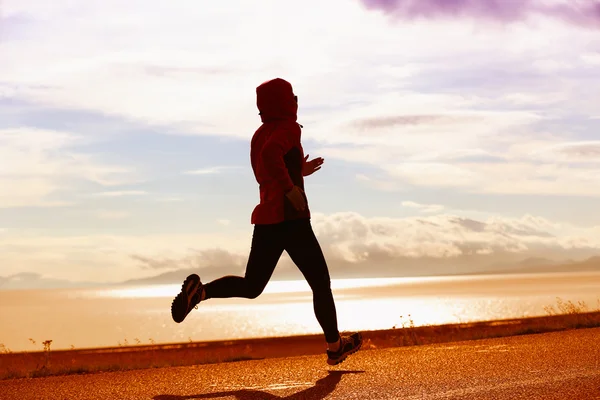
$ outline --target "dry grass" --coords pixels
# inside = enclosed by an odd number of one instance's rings
[[[157,345],[142,345],[139,339],[134,339],[135,345],[129,345],[127,340],[113,348],[91,349],[51,350],[52,339],[41,342],[42,350],[31,352],[12,352],[4,344],[0,344],[0,379],[31,378],[55,375],[76,374],[111,371],[206,364],[266,358],[324,354],[324,343],[321,335],[304,335],[289,337],[196,343],[192,342]],[[373,349],[420,345],[549,332],[570,329],[600,327],[600,298],[597,309],[592,310],[583,302],[574,303],[557,298],[557,305],[544,308],[548,316],[517,319],[416,327],[410,315],[406,319],[401,316],[401,324],[390,329],[363,332],[365,350]],[[35,346],[36,340],[29,339]]]

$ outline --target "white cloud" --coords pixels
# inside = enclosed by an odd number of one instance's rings
[[[53,206],[63,206],[70,201],[49,198],[54,194],[68,189],[67,180],[81,179],[104,185],[126,182],[130,181],[133,177],[129,170],[123,167],[104,164],[92,156],[76,152],[71,148],[75,145],[85,143],[85,138],[74,134],[49,130],[26,128],[15,128],[11,129],[0,129],[0,197],[0,207]]]
[[[510,92],[501,96],[498,100],[508,105],[512,105],[521,107],[542,106],[551,106],[559,104],[568,100],[570,96],[564,92],[543,92],[538,90],[536,91],[530,91]]]
[[[135,190],[126,190],[122,191],[107,191],[95,193],[93,194],[94,196],[103,197],[115,197],[136,196],[144,196],[149,194],[145,191]]]
[[[470,187],[478,184],[483,177],[470,169],[450,164],[421,162],[423,163],[403,163],[384,167],[392,176],[414,185],[424,186],[447,187]]]
[[[383,191],[392,192],[398,191],[403,189],[403,187],[400,183],[396,181],[379,179],[368,176],[364,174],[357,174],[355,177],[357,181],[369,187],[379,190]]]
[[[229,226],[231,223],[231,221],[227,219],[220,219],[216,221],[221,225],[225,226]]]
[[[584,92],[600,85],[592,78],[578,72],[589,71],[597,57],[582,43],[590,43],[595,33],[548,21],[538,21],[535,29],[526,24],[505,27],[479,26],[461,21],[413,21],[409,24],[395,24],[377,13],[367,13],[360,5],[339,0],[319,5],[319,15],[311,13],[317,2],[280,5],[277,1],[268,2],[270,13],[259,12],[252,4],[241,2],[231,9],[214,3],[207,7],[184,1],[166,7],[155,1],[142,3],[92,2],[85,9],[59,0],[51,8],[34,1],[12,4],[5,13],[25,12],[33,17],[31,39],[3,44],[7,61],[0,68],[14,95],[62,107],[85,108],[172,127],[177,132],[235,136],[246,140],[259,122],[255,102],[255,86],[276,75],[291,79],[300,97],[300,121],[306,125],[302,137],[320,142],[323,156],[376,166],[388,175],[375,178],[361,174],[356,177],[364,185],[392,192],[410,185],[453,188],[471,192],[600,195],[597,167],[571,169],[558,164],[562,159],[544,160],[543,167],[523,160],[537,156],[535,152],[562,140],[540,140],[531,126],[559,112],[596,113],[600,105]],[[30,182],[31,189],[4,204],[34,203],[54,190],[53,182]],[[128,171],[91,168],[81,170],[90,178],[103,184],[113,184],[117,176],[126,176]],[[463,157],[492,157],[506,159],[506,163],[464,163]],[[225,171],[221,166],[182,172],[191,175],[209,175]],[[64,25],[65,15],[79,15]],[[308,15],[301,27],[294,22]],[[212,39],[198,42],[198,36]]]
[[[502,194],[574,195],[583,196],[600,196],[600,167],[586,168],[574,168],[557,164],[545,164],[541,165],[533,163],[515,162],[511,163],[484,164],[438,164],[426,163],[400,164],[388,167],[390,174],[400,180],[417,186],[458,188],[471,192]]]
[[[389,146],[403,149],[404,155],[431,151],[468,148],[480,145],[485,138],[505,131],[514,130],[540,120],[540,117],[530,112],[520,111],[509,111],[475,110],[482,100],[473,97],[469,98],[456,95],[426,94],[408,91],[395,92],[382,95],[370,101],[368,105],[355,105],[333,113],[324,121],[316,127],[310,137],[328,145],[346,143],[364,146]]]
[[[240,169],[240,167],[236,166],[213,166],[215,167],[211,167],[194,170],[189,171],[185,171],[184,174],[193,175],[209,175],[221,173],[227,170],[233,170]]]
[[[487,254],[491,257],[486,262],[500,262],[510,254],[522,257],[537,253],[555,256],[569,249],[591,247],[600,251],[600,241],[593,235],[593,230],[564,227],[541,218],[527,215],[519,219],[495,217],[482,221],[441,214],[435,216],[403,218],[367,218],[355,213],[336,213],[338,214],[316,216],[314,223],[315,230],[329,252],[336,257],[352,261],[359,261],[365,258],[375,261],[372,257],[376,254],[390,259],[415,258],[434,258],[461,257],[476,254]]]
[[[557,136],[524,131],[521,135],[506,133],[489,136],[473,142],[472,148],[455,146],[453,141],[448,143],[431,138],[432,145],[420,152],[407,150],[407,146],[390,144],[372,145],[360,147],[335,146],[321,147],[318,152],[325,157],[339,159],[349,162],[368,164],[388,174],[375,180],[361,173],[357,180],[372,187],[386,190],[411,185],[425,187],[455,188],[463,191],[496,194],[530,194],[551,195],[600,196],[600,141],[566,141]]]
[[[600,52],[595,52],[597,53],[585,53],[581,55],[581,60],[586,64],[593,66],[600,66]]]
[[[551,73],[559,71],[572,70],[576,68],[576,65],[568,61],[564,60],[559,61],[554,59],[538,59],[533,63],[533,67],[543,72],[549,72]]]
[[[566,142],[543,148],[537,151],[532,154],[538,159],[548,162],[588,162],[600,164],[600,140],[588,141]]]
[[[600,253],[600,227],[586,228],[556,223],[530,214],[519,218],[492,217],[480,220],[444,214],[405,218],[365,217],[357,213],[347,212],[326,215],[317,213],[313,214],[313,226],[335,276],[342,276],[346,263],[367,262],[370,269],[385,270],[409,270],[415,273],[414,268],[425,268],[433,262],[445,262],[441,273],[451,266],[477,268],[500,263],[515,262],[533,256],[561,259],[583,257]],[[116,281],[147,276],[146,266],[139,263],[141,259],[153,261],[156,268],[169,269],[210,266],[222,268],[223,274],[231,272],[232,265],[213,265],[215,261],[200,263],[198,255],[216,251],[220,254],[230,254],[234,259],[244,263],[250,249],[251,229],[231,230],[227,233],[144,235],[137,236],[117,235],[97,235],[61,237],[42,236],[34,234],[23,235],[7,233],[0,237],[0,264],[6,266],[2,274],[33,272],[53,277],[79,280]]]
[[[124,219],[130,216],[129,212],[122,211],[104,210],[99,210],[95,212],[96,216],[101,219],[117,220]]]
[[[492,26],[476,27],[463,21],[414,21],[409,24],[394,24],[381,15],[366,12],[358,2],[333,0],[325,6],[316,0],[290,5],[268,0],[260,11],[251,4],[241,1],[225,6],[211,3],[209,7],[185,0],[165,7],[159,2],[88,2],[89,7],[82,8],[63,0],[54,2],[51,10],[38,0],[4,7],[6,15],[21,12],[32,17],[28,38],[4,43],[5,62],[0,69],[5,80],[19,86],[18,93],[43,102],[65,107],[86,108],[152,122],[184,126],[193,132],[247,137],[249,128],[259,122],[254,101],[254,89],[260,82],[277,75],[287,77],[297,86],[302,104],[314,107],[336,104],[342,106],[355,100],[380,103],[388,92],[397,91],[434,68],[441,73],[456,65],[477,63],[492,66],[498,58],[545,66],[544,73],[554,73],[556,68],[577,57],[583,45],[594,37],[593,33],[549,21],[540,21],[536,30],[525,24],[496,29]],[[414,95],[391,108],[376,110],[380,112],[407,113],[406,108],[428,113],[430,105]],[[314,119],[315,135],[326,141],[325,129],[333,123],[328,115],[315,111],[302,112],[303,118]],[[302,17],[304,22],[300,27],[296,22]],[[314,7],[319,7],[319,14],[313,14]],[[211,39],[197,41],[198,36]]]
[[[151,234],[135,236],[131,235],[109,235],[95,234],[76,236],[62,236],[40,235],[33,233],[10,233],[0,236],[0,265],[2,265],[2,275],[10,275],[22,272],[35,272],[54,278],[62,278],[77,281],[91,280],[100,282],[117,281],[140,277],[139,263],[130,256],[139,255],[152,258],[169,258],[173,259],[185,257],[196,250],[222,248],[234,253],[244,254],[249,248],[251,231],[241,233],[230,230],[227,235],[215,233],[199,234]]]
[[[0,208],[7,208],[29,206],[48,206],[54,203],[45,198],[57,190],[58,186],[47,179],[32,178],[10,179],[0,178]]]
[[[185,200],[182,197],[172,196],[169,197],[158,198],[154,199],[159,202],[180,202]]]
[[[424,213],[438,213],[446,208],[442,205],[436,204],[423,204],[411,201],[403,201],[401,204],[402,206],[410,208],[414,208]]]

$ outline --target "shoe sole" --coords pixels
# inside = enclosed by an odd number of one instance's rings
[[[337,365],[343,362],[348,356],[353,354],[357,352],[362,347],[363,339],[361,334],[359,334],[360,341],[359,342],[358,346],[353,349],[350,351],[344,354],[339,358],[334,360],[335,359],[332,359],[328,358],[327,363],[332,366],[333,366]]]
[[[173,320],[177,323],[181,323],[185,319],[189,312],[188,308],[193,294],[197,291],[201,284],[199,276],[195,274],[191,274],[184,281],[180,292],[174,299],[171,306],[171,313]]]

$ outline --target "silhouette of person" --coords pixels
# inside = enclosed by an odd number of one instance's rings
[[[250,153],[251,165],[259,187],[260,201],[251,214],[251,222],[254,226],[251,248],[244,277],[227,275],[204,285],[197,274],[191,274],[183,281],[181,292],[174,298],[171,308],[173,320],[178,323],[182,322],[193,308],[203,301],[213,298],[227,298],[236,297],[254,299],[260,295],[269,281],[284,249],[306,279],[313,293],[313,303],[315,315],[323,331],[327,344],[327,362],[334,366],[359,349],[363,339],[359,332],[340,336],[338,329],[336,309],[331,287],[328,267],[320,246],[311,226],[311,216],[304,187],[304,177],[309,176],[320,169],[324,161],[321,157],[310,160],[304,154],[301,142],[301,125],[297,122],[298,100],[290,83],[280,77],[263,83],[256,88],[257,106],[262,123],[252,136]]]

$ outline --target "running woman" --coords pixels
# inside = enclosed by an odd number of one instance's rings
[[[315,315],[323,331],[327,345],[327,363],[335,366],[361,347],[362,337],[359,332],[341,336],[338,330],[336,308],[331,288],[329,271],[322,251],[311,225],[308,202],[304,189],[304,178],[319,170],[324,161],[321,157],[309,161],[304,155],[301,143],[301,125],[297,123],[298,100],[290,83],[280,78],[265,82],[256,88],[257,104],[262,124],[254,134],[251,143],[250,159],[254,174],[260,189],[260,202],[253,211],[250,221],[254,226],[251,248],[244,277],[227,275],[204,285],[197,274],[189,275],[182,284],[181,292],[174,298],[171,308],[172,319],[179,324],[199,303],[212,298],[242,298],[255,299],[261,294],[269,281],[284,249],[306,279],[313,293],[313,303]]]

